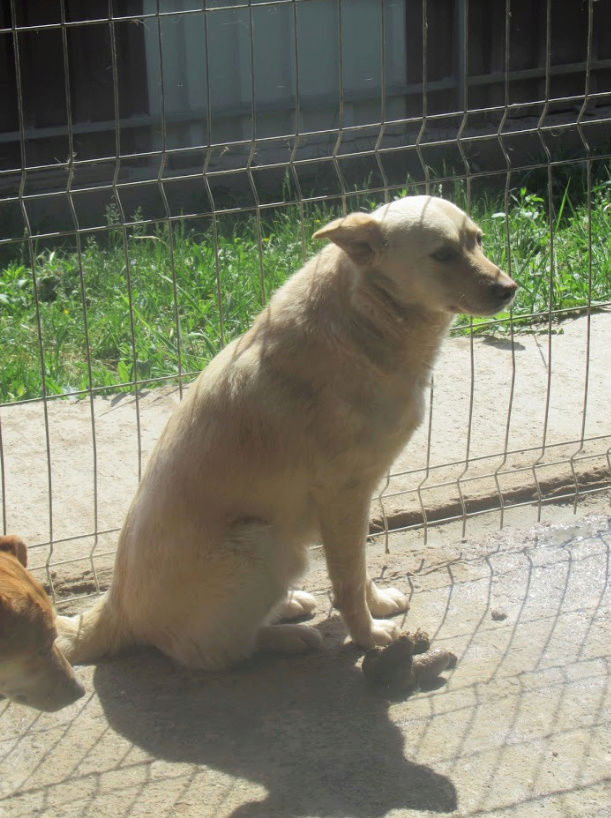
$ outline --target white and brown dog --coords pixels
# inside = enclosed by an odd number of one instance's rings
[[[0,536],[0,694],[14,701],[45,711],[54,711],[72,703],[84,694],[84,689],[55,642],[56,638],[55,615],[50,601],[41,585],[26,571],[27,559],[26,545],[17,536]]]
[[[354,213],[334,221],[315,234],[331,242],[279,289],[245,335],[233,341],[206,367],[168,423],[154,451],[122,528],[111,589],[89,612],[72,619],[60,618],[61,645],[73,662],[90,661],[134,643],[152,644],[186,666],[214,669],[227,667],[261,648],[295,653],[319,645],[319,632],[303,624],[278,624],[279,619],[310,612],[315,600],[307,593],[286,591],[304,569],[308,544],[322,540],[336,601],[352,639],[363,648],[390,643],[397,634],[397,625],[385,618],[406,610],[408,601],[399,590],[377,588],[365,570],[365,544],[372,491],[423,418],[425,393],[440,344],[457,312],[486,316],[507,309],[518,286],[481,252],[481,231],[462,210],[442,199],[420,195],[394,201],[369,214]]]

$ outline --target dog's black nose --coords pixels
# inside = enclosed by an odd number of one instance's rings
[[[508,301],[514,296],[518,286],[516,282],[508,278],[505,283],[495,282],[492,286],[492,292],[495,298],[502,302]]]

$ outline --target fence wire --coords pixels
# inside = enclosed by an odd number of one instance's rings
[[[447,76],[438,76],[440,4],[434,2],[282,0],[241,3],[166,4],[161,0],[130,3],[131,14],[109,0],[106,13],[87,19],[66,0],[32,12],[13,0],[1,6],[0,54],[7,64],[8,111],[0,136],[6,155],[0,164],[0,249],[3,271],[17,269],[30,313],[29,340],[40,378],[20,393],[3,380],[0,407],[0,471],[3,531],[16,531],[29,542],[34,564],[61,602],[97,591],[105,584],[120,521],[163,420],[206,360],[240,330],[228,287],[243,280],[240,242],[254,255],[256,284],[243,320],[250,317],[292,267],[269,254],[281,219],[293,220],[292,263],[299,263],[312,250],[308,231],[312,218],[369,206],[408,192],[444,194],[478,216],[485,196],[501,201],[502,241],[506,271],[528,289],[529,268],[515,244],[510,214],[518,196],[545,210],[547,241],[538,251],[546,260],[547,303],[484,321],[472,320],[452,331],[450,356],[431,383],[427,421],[374,498],[371,536],[388,542],[388,533],[459,520],[465,535],[468,519],[495,512],[502,527],[508,509],[573,501],[608,490],[611,472],[611,428],[603,399],[609,376],[603,360],[611,292],[593,294],[593,220],[607,213],[597,179],[610,160],[611,60],[596,34],[606,23],[604,4],[590,0],[580,8],[555,0],[541,4],[535,62],[516,68],[517,20],[528,5],[512,0],[485,14],[495,39],[484,71],[472,65],[483,44],[473,31],[481,3],[458,0],[451,5],[451,54]],[[109,247],[122,278],[121,361],[109,353],[104,376],[91,340],[95,276],[89,256],[94,249],[100,266]],[[587,283],[584,294],[565,307],[555,300],[560,286],[556,240],[570,182],[578,174],[585,179],[585,237],[576,276]],[[80,365],[78,382],[63,385],[54,374],[62,352],[52,306],[65,278],[50,263],[69,252],[73,255],[79,305]],[[141,332],[159,317],[154,306],[143,312],[140,246],[157,253],[155,275],[167,285],[163,372],[143,360]],[[584,34],[579,58],[557,47],[556,21],[573,13]],[[202,319],[186,289],[186,277],[206,266],[210,273]],[[39,75],[32,37],[56,80]],[[462,410],[448,433],[440,424],[457,405]],[[0,302],[5,328],[12,319],[8,300]],[[46,87],[56,108],[44,118]],[[4,341],[6,362],[14,350]]]

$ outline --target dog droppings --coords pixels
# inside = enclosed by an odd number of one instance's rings
[[[504,621],[507,617],[507,613],[499,609],[491,609],[491,618],[495,621]]]
[[[418,684],[430,681],[438,676],[446,669],[452,669],[456,666],[457,658],[455,654],[445,649],[437,648],[419,656],[413,660],[412,669]]]
[[[367,651],[363,660],[362,668],[365,678],[370,685],[386,692],[408,694],[418,687],[426,686],[432,682],[446,669],[455,667],[457,660],[454,654],[444,649],[430,649],[430,640],[427,634],[420,630],[413,633],[405,633],[394,642],[385,648],[375,648]]]

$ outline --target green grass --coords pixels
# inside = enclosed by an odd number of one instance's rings
[[[109,229],[103,238],[84,238],[80,254],[73,248],[37,248],[34,263],[13,261],[0,272],[0,401],[10,401],[41,396],[43,390],[39,344],[43,349],[45,385],[48,394],[64,394],[90,388],[86,337],[90,351],[91,385],[117,391],[122,383],[179,374],[177,319],[180,330],[180,360],[182,372],[199,370],[221,347],[247,327],[266,299],[317,247],[310,237],[320,225],[339,214],[330,204],[304,208],[288,207],[274,212],[258,227],[254,218],[232,219],[218,226],[218,280],[213,226],[198,234],[183,223],[131,227],[125,233],[114,223],[116,215],[109,212]],[[521,284],[513,316],[581,306],[588,302],[589,234],[591,230],[592,303],[611,299],[611,168],[607,168],[592,187],[590,225],[582,186],[568,182],[554,206],[552,287],[550,292],[551,245],[548,206],[543,197],[524,188],[512,192],[506,217],[502,198],[487,195],[471,202],[472,214],[485,230],[485,252],[507,270],[509,243],[511,275]],[[464,191],[456,186],[449,197],[464,206]],[[378,203],[361,199],[352,209],[374,207]],[[34,283],[39,297],[37,315]],[[458,320],[467,332],[467,319]]]

